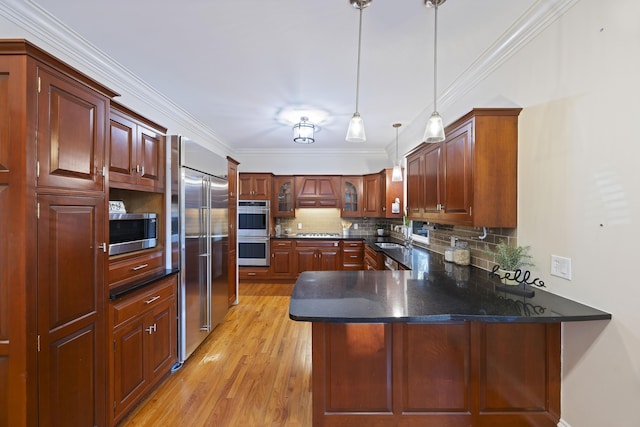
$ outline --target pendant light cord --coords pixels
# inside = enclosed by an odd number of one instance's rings
[[[359,4],[359,28],[358,47],[357,70],[356,96],[356,113],[359,113],[359,101],[360,69],[361,44],[362,28],[362,24],[363,8],[364,8],[362,4]]]
[[[438,10],[438,6],[439,0],[434,0],[435,7],[435,11],[434,34],[434,84],[433,88],[434,102],[434,112],[437,112],[437,104],[436,106],[437,98],[436,92],[437,88],[437,24],[438,20],[437,18]]]

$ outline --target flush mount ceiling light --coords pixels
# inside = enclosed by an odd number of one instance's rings
[[[361,46],[362,32],[362,21],[363,9],[367,7],[372,0],[349,0],[350,3],[354,8],[359,9],[359,26],[358,47],[357,68],[356,99],[355,112],[350,120],[346,137],[346,141],[351,142],[365,142],[366,138],[364,126],[362,118],[359,113],[358,109],[359,97],[360,67]]]
[[[433,101],[434,109],[427,123],[423,140],[426,142],[433,143],[440,142],[445,139],[445,135],[443,121],[437,110],[437,92],[436,94],[437,86],[437,19],[438,7],[445,3],[446,0],[424,0],[425,6],[434,8],[435,12],[434,25],[434,86],[433,90],[434,102]]]
[[[402,175],[402,171],[399,160],[398,153],[398,134],[399,128],[401,125],[401,123],[396,123],[392,125],[396,130],[396,160],[393,168],[392,175],[392,181],[395,182],[401,182],[403,179]]]
[[[300,122],[293,126],[293,138],[294,142],[304,144],[310,144],[315,142],[314,134],[317,128],[313,123],[309,122],[309,118],[304,116],[300,118]]]

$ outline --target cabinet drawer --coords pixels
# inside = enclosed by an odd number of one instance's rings
[[[238,273],[239,280],[256,280],[269,279],[270,276],[269,271],[269,267],[240,267]]]
[[[318,248],[335,247],[339,247],[340,242],[336,240],[320,240],[310,239],[308,240],[298,240],[296,243],[296,247],[301,248]]]
[[[112,305],[113,327],[117,326],[128,320],[165,303],[170,300],[175,298],[177,284],[175,275],[159,281],[144,288],[140,289],[116,302]]]
[[[350,249],[357,250],[361,250],[363,247],[363,243],[364,242],[360,241],[345,240],[344,242],[343,240],[343,247],[345,251]]]
[[[271,247],[274,248],[291,248],[293,245],[293,241],[291,240],[271,240]]]
[[[110,286],[116,285],[120,285],[141,277],[147,274],[158,270],[164,268],[164,263],[163,250],[148,252],[143,255],[131,258],[109,262],[109,268],[108,279]]]

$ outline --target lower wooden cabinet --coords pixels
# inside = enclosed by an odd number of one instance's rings
[[[344,240],[342,243],[342,270],[364,270],[364,244],[362,241]]]
[[[383,254],[374,250],[367,245],[365,245],[364,254],[364,270],[384,270],[384,263]]]
[[[291,240],[283,240],[277,239],[271,241],[271,251],[270,274],[270,279],[291,279],[296,277],[296,271],[294,267],[294,242]]]
[[[155,385],[166,375],[177,360],[177,328],[176,305],[177,275],[171,275],[112,302],[109,315],[112,339],[109,385],[112,406],[109,412],[109,424],[113,425],[121,420],[146,394]]]
[[[155,248],[149,250],[109,257],[108,282],[110,288],[115,288],[121,285],[137,280],[141,279],[151,274],[164,270],[165,266],[164,253],[163,248]]]
[[[336,240],[299,240],[296,242],[295,255],[295,262],[297,270],[297,274],[307,271],[330,271],[341,270],[342,263],[341,254],[340,241]]]
[[[312,358],[313,426],[444,426],[457,427],[480,426],[527,426],[556,427],[559,420],[560,408],[560,323],[503,323],[455,322],[436,324],[389,323],[363,324],[321,323],[312,323]]]

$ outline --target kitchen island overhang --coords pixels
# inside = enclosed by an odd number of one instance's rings
[[[457,280],[446,273],[439,258],[433,255],[428,272],[384,271],[306,272],[300,275],[291,296],[290,319],[312,322],[313,388],[313,426],[356,426],[367,424],[386,426],[556,426],[560,418],[561,347],[560,322],[606,320],[612,315],[536,288],[534,297],[524,297],[497,290],[499,282],[483,270],[471,268],[466,281]]]

